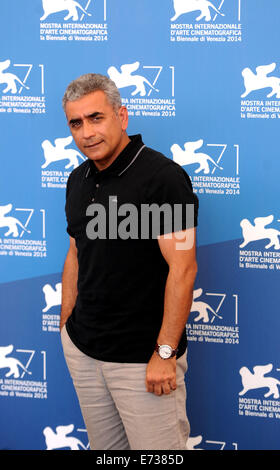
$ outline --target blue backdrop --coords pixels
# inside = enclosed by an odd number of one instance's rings
[[[280,415],[279,306],[280,241],[279,182],[279,124],[280,110],[279,1],[245,0],[84,0],[16,0],[0,4],[0,118],[1,122],[0,223],[0,402],[1,412],[0,449],[88,449],[88,440],[76,397],[63,357],[58,326],[61,297],[61,274],[68,245],[64,207],[66,182],[70,172],[83,161],[70,136],[61,105],[64,90],[70,81],[83,73],[94,72],[106,74],[116,81],[130,116],[129,134],[142,133],[144,142],[182,165],[191,177],[200,201],[198,240],[198,270],[193,303],[187,327],[188,337],[187,408],[191,426],[191,436],[187,444],[189,449],[280,449]]]

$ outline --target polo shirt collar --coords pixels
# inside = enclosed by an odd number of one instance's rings
[[[99,174],[100,177],[106,177],[110,175],[117,175],[123,172],[130,164],[139,150],[143,147],[143,143],[141,134],[134,135],[130,136],[129,135],[130,141],[113,162],[113,163],[103,170],[99,171],[96,166],[93,160],[88,160],[88,167],[85,174],[86,178],[90,176]]]

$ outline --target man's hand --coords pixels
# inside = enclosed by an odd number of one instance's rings
[[[146,373],[146,385],[147,391],[155,394],[159,396],[163,394],[168,394],[176,389],[176,357],[164,360],[165,359],[160,358],[158,354],[154,352],[147,366]]]

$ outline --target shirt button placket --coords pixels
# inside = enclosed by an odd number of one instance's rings
[[[100,187],[100,183],[97,182],[95,185],[96,190],[95,191],[94,197],[92,199],[92,203],[95,199],[96,193],[99,187]]]

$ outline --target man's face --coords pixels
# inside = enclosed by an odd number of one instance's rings
[[[67,120],[73,137],[77,146],[85,156],[94,161],[99,169],[105,168],[114,160],[127,144],[127,138],[126,130],[128,123],[128,114],[126,108],[122,107],[117,111],[114,110],[103,91],[98,90],[82,97],[75,101],[67,101],[65,109]]]

